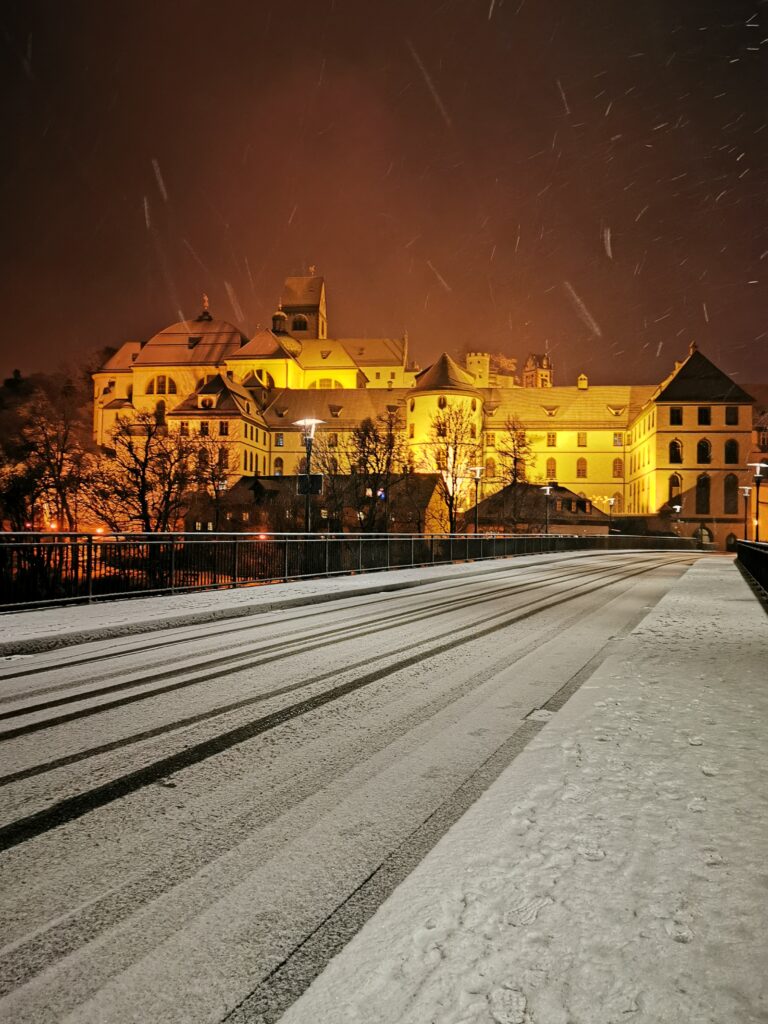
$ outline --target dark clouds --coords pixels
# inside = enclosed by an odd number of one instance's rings
[[[766,177],[768,9],[765,3],[583,0],[427,0],[198,3],[165,1],[154,3],[27,3],[0,14],[5,70],[1,112],[6,144],[3,162],[2,367],[31,370],[101,345],[149,336],[179,315],[196,315],[201,291],[209,292],[214,312],[249,330],[269,319],[284,276],[315,263],[328,280],[331,328],[337,335],[410,333],[412,352],[422,362],[465,346],[518,355],[549,346],[560,384],[584,370],[596,381],[656,381],[693,340],[743,383],[768,377]]]

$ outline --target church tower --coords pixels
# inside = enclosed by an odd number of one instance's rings
[[[550,358],[547,354],[530,353],[527,358],[523,367],[522,380],[522,386],[526,388],[551,388],[553,384],[553,370]]]
[[[327,335],[327,318],[325,284],[324,277],[315,275],[315,268],[313,265],[308,276],[286,278],[283,286],[281,308],[286,318],[286,330],[298,339],[325,339]]]

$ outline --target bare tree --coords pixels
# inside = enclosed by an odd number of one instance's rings
[[[344,509],[351,507],[358,529],[367,532],[385,531],[388,527],[390,491],[399,478],[398,474],[406,460],[400,409],[392,408],[375,420],[366,418],[343,438],[326,430],[315,439],[315,464],[325,475],[329,509],[335,518],[342,521]]]
[[[531,443],[526,429],[516,417],[509,417],[506,421],[504,430],[497,445],[497,450],[502,469],[502,473],[506,483],[514,484],[523,483],[527,480],[528,471],[533,461],[533,455]]]
[[[198,491],[208,499],[214,515],[214,530],[218,531],[227,508],[231,503],[229,492],[229,484],[232,471],[230,467],[230,447],[229,442],[214,437],[198,435],[188,440],[192,455],[191,483],[195,485]]]
[[[140,412],[130,419],[119,417],[112,432],[110,449],[95,459],[88,487],[88,500],[93,513],[112,530],[138,529],[147,533],[165,531],[175,528],[184,511],[194,479],[194,443],[188,438],[169,433],[154,413]]]
[[[445,507],[450,533],[456,532],[459,512],[468,480],[472,476],[470,469],[477,464],[480,452],[476,436],[476,425],[473,415],[462,405],[449,405],[444,410],[440,410],[431,420],[431,438],[426,451],[424,467],[428,472],[438,472],[438,492]]]

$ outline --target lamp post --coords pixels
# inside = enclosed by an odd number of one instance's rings
[[[540,488],[545,494],[545,534],[549,534],[549,497],[553,488],[553,484],[548,484]]]
[[[768,465],[762,462],[757,463],[748,463],[748,466],[755,468],[755,474],[753,478],[756,492],[755,507],[755,518],[754,523],[755,527],[754,538],[755,543],[759,543],[760,539],[759,533],[760,525],[759,516],[760,518],[760,489],[762,477],[761,474],[761,469],[768,469]]]
[[[306,485],[305,500],[305,533],[311,533],[311,496],[310,492],[311,482],[311,460],[312,448],[316,427],[324,421],[311,418],[306,418],[294,422],[295,425],[301,428],[306,453],[305,466]]]
[[[744,542],[748,541],[748,509],[749,497],[752,489],[751,486],[742,486],[741,491],[744,501]]]
[[[615,502],[615,497],[611,497],[607,499],[609,510],[609,536],[612,531],[612,519],[613,509]]]
[[[679,504],[675,504],[670,507],[678,518],[683,506]],[[675,533],[679,535],[679,519],[675,519]]]
[[[477,535],[479,531],[479,517],[478,500],[480,479],[483,472],[483,466],[473,466],[468,469],[473,475],[474,479],[475,493],[474,520],[474,533]]]

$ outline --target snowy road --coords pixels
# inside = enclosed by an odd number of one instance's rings
[[[444,579],[411,589],[96,643],[3,662],[0,719],[1,968],[0,1016],[19,1023],[272,1021],[286,1007],[432,845],[497,776],[560,705],[697,557],[694,552],[584,555],[455,566]]]

